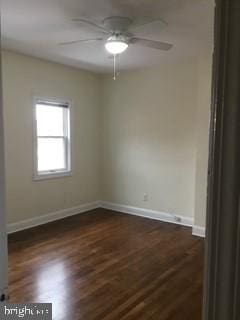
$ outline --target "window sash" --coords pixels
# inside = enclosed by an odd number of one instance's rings
[[[63,141],[63,145],[64,151],[63,149],[64,163],[64,167],[60,168],[45,170],[39,170],[38,165],[39,167],[39,163],[37,163],[37,168],[38,174],[44,174],[58,172],[64,172],[69,171],[69,164],[68,149],[68,144],[69,142],[68,137],[62,136],[57,136],[59,137],[53,136],[38,136],[37,139],[37,152],[38,154],[38,149],[39,139],[46,139],[57,140],[61,140]]]

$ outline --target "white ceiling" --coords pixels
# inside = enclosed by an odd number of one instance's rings
[[[157,23],[139,28],[135,34],[142,37],[168,42],[175,46],[167,52],[132,45],[118,58],[118,69],[123,70],[154,65],[171,62],[177,59],[184,59],[211,51],[213,39],[213,0],[1,0],[3,47],[12,50],[73,66],[98,72],[107,72],[111,70],[113,61],[108,56],[102,43],[84,43],[67,46],[59,46],[58,43],[67,41],[95,37],[96,30],[81,23],[72,22],[72,18],[83,17],[100,24],[105,17],[112,16],[127,16],[139,23],[159,18],[167,22],[167,26],[163,29]]]

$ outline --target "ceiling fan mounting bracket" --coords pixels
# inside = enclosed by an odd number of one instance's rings
[[[105,28],[111,31],[115,34],[120,34],[123,32],[127,31],[129,27],[133,22],[131,18],[127,17],[113,16],[112,17],[108,17],[103,20],[103,24]]]

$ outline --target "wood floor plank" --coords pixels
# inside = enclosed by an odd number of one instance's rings
[[[175,225],[127,215],[103,209],[97,209],[88,213],[79,215],[13,234],[9,236],[9,258],[10,302],[53,302],[53,310],[54,320],[179,320],[201,320],[204,244],[204,240],[191,235],[191,229]]]

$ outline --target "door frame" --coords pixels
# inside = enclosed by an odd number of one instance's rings
[[[206,254],[203,312],[203,320],[239,320],[240,308],[240,214],[239,208],[240,166],[240,40],[239,36],[240,22],[240,9],[239,0],[216,0],[215,15],[215,33],[213,67],[212,101],[211,108],[210,144],[209,155],[208,192],[207,209],[207,221]]]

